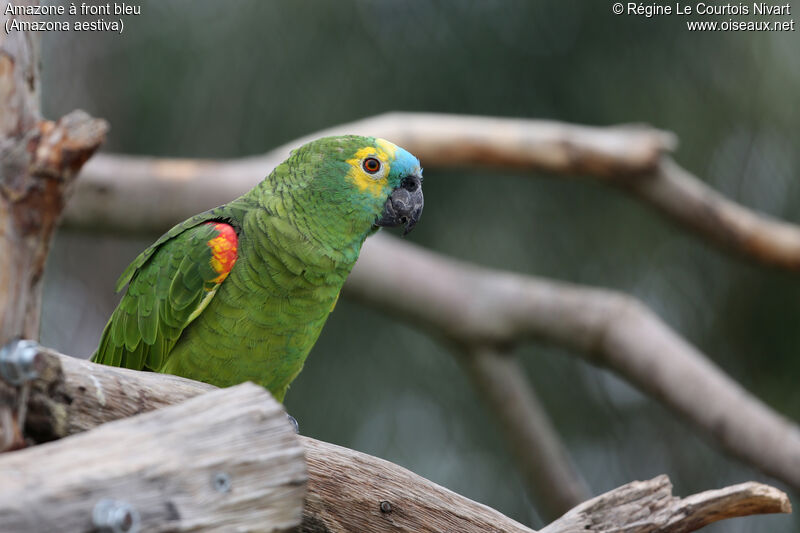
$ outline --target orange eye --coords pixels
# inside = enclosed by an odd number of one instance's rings
[[[369,174],[374,174],[378,172],[381,168],[381,164],[379,160],[375,158],[370,157],[365,159],[362,164],[362,168]]]

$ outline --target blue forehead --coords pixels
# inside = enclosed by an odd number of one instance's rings
[[[421,176],[421,168],[419,160],[409,152],[401,147],[398,147],[394,155],[394,161],[391,166],[392,173],[404,176],[413,174]]]

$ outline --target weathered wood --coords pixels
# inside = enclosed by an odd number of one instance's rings
[[[30,383],[30,397],[25,426],[25,436],[35,442],[45,442],[88,430],[107,422],[146,412],[179,402],[217,388],[211,385],[170,375],[138,371],[95,364],[88,361],[67,356],[45,348],[40,348],[39,378]],[[9,387],[0,380],[0,392]]]
[[[539,533],[596,532],[633,533],[663,532],[680,533],[695,531],[711,523],[728,518],[755,514],[792,513],[792,508],[786,494],[772,487],[754,482],[749,482],[714,490],[707,491],[681,499],[672,495],[672,486],[667,476],[662,475],[650,480],[633,482],[591,499],[576,507],[559,519],[542,529]]]
[[[104,140],[107,127],[105,121],[93,119],[83,112],[73,112],[56,122],[42,120],[39,107],[39,45],[37,32],[0,31],[0,250],[4,250],[0,257],[0,346],[15,338],[38,338],[43,273],[46,259],[55,229],[75,177],[82,166]],[[0,435],[0,451],[21,447],[23,443],[15,409],[0,405],[0,417],[4,430]],[[0,24],[4,27],[7,20],[18,18],[29,21],[32,17],[7,14],[4,9],[0,14]],[[30,0],[21,0],[18,5],[39,4]]]
[[[686,421],[695,431],[723,451],[800,491],[800,426],[753,395],[661,319],[640,300],[621,292],[587,287],[471,265],[428,251],[407,241],[378,234],[365,242],[362,252],[344,288],[344,294],[383,311],[387,310],[465,348],[510,346],[523,340],[534,339],[556,343],[595,364],[607,367]]]
[[[532,530],[494,510],[457,494],[390,462],[349,449],[307,438],[301,437],[306,453],[309,475],[309,491],[305,505],[301,533],[365,533],[436,533],[440,532],[483,533],[532,533]]]
[[[0,455],[0,528],[5,533],[93,531],[92,512],[99,500],[109,499],[126,502],[138,511],[143,531],[286,531],[300,523],[307,476],[302,448],[281,406],[261,387],[248,383],[231,388],[212,391],[176,405],[104,425],[93,430],[54,442]]]
[[[308,471],[308,488],[302,524],[297,530],[305,533],[446,531],[530,533],[530,529],[485,506],[458,495],[387,461],[305,437],[299,437],[305,452]],[[114,368],[79,360],[48,350],[42,350],[41,376],[31,384],[30,417],[26,430],[36,430],[27,437],[52,439],[88,430],[106,422],[163,406],[208,392],[213,386],[172,376]],[[784,493],[765,485],[749,483],[679,499],[672,496],[668,478],[662,476],[649,481],[631,483],[579,505],[540,532],[593,531],[691,531],[715,520],[749,514],[791,512],[789,501]],[[17,463],[21,475],[29,476],[26,465],[34,465],[52,449],[66,440],[0,456],[0,479],[4,476],[2,468],[6,457],[34,457]],[[131,458],[129,465],[133,472],[149,453],[147,445],[128,442],[120,445]],[[76,459],[97,459],[87,451],[76,454]],[[160,427],[175,431],[172,422],[162,422]],[[5,491],[0,488],[0,522]],[[111,426],[106,425],[85,435],[92,435]],[[60,472],[50,483],[58,482],[64,473]],[[200,462],[190,457],[188,466]],[[197,400],[209,398],[208,393]]]
[[[73,181],[79,170],[104,140],[107,127],[105,121],[93,119],[83,112],[73,112],[56,122],[41,120],[39,107],[38,50],[38,36],[36,32],[2,31],[0,35],[0,249],[5,250],[0,256],[0,346],[15,337],[38,338],[42,275],[51,240]],[[10,18],[29,19],[0,12],[0,25]],[[25,0],[19,4],[38,3]]]

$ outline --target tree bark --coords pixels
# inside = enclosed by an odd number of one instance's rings
[[[315,132],[261,155],[228,160],[178,159],[101,154],[90,162],[66,218],[71,225],[81,227],[104,227],[127,232],[162,231],[180,220],[230,200],[251,188],[300,144],[325,135],[360,134],[387,138],[417,155],[425,168],[457,167],[462,168],[487,167],[585,177],[613,185],[639,199],[707,241],[723,249],[764,264],[800,272],[800,226],[755,212],[724,197],[666,156],[677,144],[674,134],[643,126],[589,127],[542,120],[511,119],[426,113],[389,113]]]
[[[749,482],[714,490],[707,491],[681,499],[672,495],[672,486],[667,476],[662,475],[650,480],[633,482],[603,494],[578,506],[559,519],[539,531],[539,533],[611,532],[618,533],[632,533],[655,532],[684,533],[697,530],[713,522],[733,517],[750,515],[754,509],[760,509],[762,513],[788,513],[792,511],[789,501],[782,492],[772,487],[754,482]]]
[[[0,165],[0,250],[4,251],[0,256],[0,345],[19,337],[38,339],[43,269],[56,224],[64,207],[67,194],[78,171],[104,140],[107,125],[104,121],[93,119],[82,112],[73,112],[56,122],[42,121],[39,110],[38,39],[35,33],[14,31],[7,34],[3,30],[0,34]],[[16,16],[0,13],[0,24]],[[21,2],[19,4],[35,4],[39,2]]]
[[[263,389],[250,384],[214,391],[212,386],[172,376],[107,367],[42,349],[39,377],[31,383],[31,437],[55,438],[85,432],[81,435],[0,456],[0,478],[13,480],[0,488],[0,519],[16,528],[40,528],[56,523],[85,528],[91,507],[103,496],[132,503],[156,530],[181,530],[192,527],[226,530],[251,518],[250,513],[235,511],[245,507],[253,513],[269,513],[286,518],[289,514],[259,507],[274,500],[266,496],[264,487],[285,486],[289,499],[300,482],[296,468],[290,477],[267,473],[283,467],[281,457],[295,458],[283,411]],[[440,531],[532,533],[528,528],[487,507],[456,494],[387,461],[301,436],[307,464],[308,484],[300,533],[436,532]],[[542,530],[551,533],[571,531],[616,531],[637,532],[692,531],[718,519],[750,514],[792,512],[785,493],[754,482],[696,495],[682,500],[672,497],[668,479],[663,476],[647,482],[634,482],[583,503]],[[203,482],[220,469],[232,475],[231,498],[220,498]],[[280,452],[266,453],[267,442],[248,443],[254,428],[266,439],[273,432],[281,432]],[[159,410],[118,422],[107,422],[154,409]],[[252,475],[253,483],[237,483],[240,475]],[[172,402],[183,402],[174,407],[160,408]],[[39,502],[59,502],[54,507]],[[221,458],[232,461],[229,467]]]
[[[0,456],[0,522],[4,533],[96,531],[98,523],[93,523],[93,511],[104,499],[129,505],[128,521],[139,523],[142,531],[288,531],[300,524],[306,489],[307,475],[303,449],[286,417],[285,410],[262,388],[249,383],[226,389],[216,390],[176,405],[104,425],[85,433]],[[120,397],[110,396],[105,401],[113,402]]]

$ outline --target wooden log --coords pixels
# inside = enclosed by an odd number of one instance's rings
[[[308,471],[308,489],[300,532],[308,533],[441,531],[531,533],[530,529],[487,507],[456,494],[389,462],[358,452],[305,437],[299,437],[305,452]],[[26,427],[32,440],[57,438],[88,430],[109,421],[165,406],[216,389],[209,385],[172,376],[114,368],[83,361],[49,350],[40,349],[40,377],[30,384],[29,420]],[[748,514],[792,512],[788,497],[777,489],[756,483],[747,483],[680,499],[672,496],[668,478],[661,476],[650,481],[630,483],[578,506],[540,532],[597,531],[691,531],[715,520]],[[55,443],[0,456],[0,479],[4,476],[2,466],[6,457],[17,457],[62,443]],[[0,387],[13,396],[15,390],[0,382]],[[19,465],[21,475],[27,475],[23,460]],[[128,445],[128,454],[139,453]],[[4,500],[0,489],[0,510]],[[92,435],[108,426],[87,433]]]
[[[307,478],[303,450],[281,406],[261,387],[248,383],[231,388],[212,391],[176,405],[104,425],[88,432],[0,456],[0,528],[5,533],[94,531],[93,512],[100,501],[124,502],[133,508],[126,518],[131,525],[138,518],[143,531],[286,531],[300,523]]]
[[[39,377],[30,383],[30,396],[25,424],[25,436],[33,442],[45,442],[88,430],[104,423],[135,415],[177,403],[217,388],[211,385],[171,375],[138,371],[95,364],[88,361],[64,355],[45,348],[39,348]],[[0,400],[12,393],[0,380]]]
[[[301,436],[306,453],[309,475],[309,490],[304,509],[303,523],[299,531],[303,533],[427,533],[449,532],[472,533],[534,533],[530,529],[491,508],[468,499],[390,462],[359,452]]]

